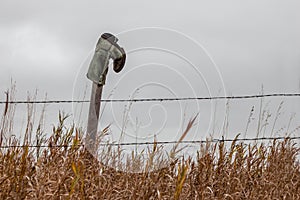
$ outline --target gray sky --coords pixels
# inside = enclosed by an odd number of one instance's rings
[[[0,73],[0,91],[4,100],[4,91],[9,87],[11,78],[17,82],[17,99],[26,99],[28,90],[33,93],[35,89],[39,90],[38,99],[42,99],[47,92],[49,99],[61,100],[82,98],[87,86],[86,100],[89,98],[90,82],[86,79],[85,74],[98,37],[104,32],[110,32],[118,35],[120,43],[128,53],[127,64],[119,75],[110,70],[104,93],[104,98],[128,98],[132,96],[137,98],[202,96],[217,95],[235,95],[258,94],[264,84],[264,93],[300,92],[300,24],[299,1],[212,1],[146,1],[142,2],[137,0],[116,2],[106,1],[62,1],[55,0],[47,2],[29,0],[25,1],[12,1],[0,2]],[[213,121],[215,102],[190,102],[135,104],[131,106],[127,128],[130,135],[137,134],[141,137],[152,136],[159,133],[161,140],[173,140],[182,129],[182,122],[199,113],[198,123],[190,139],[204,138],[215,129],[221,129],[226,109],[225,102],[219,101],[216,107],[217,119]],[[259,100],[243,101],[230,101],[229,108],[229,126],[228,137],[233,137],[239,132],[244,132],[251,106],[255,106],[255,111],[259,110]],[[272,113],[271,125],[274,119],[279,102],[284,100],[284,114],[277,123],[276,128],[287,126],[291,113],[297,113],[291,125],[295,129],[300,123],[299,113],[300,103],[299,98],[286,99],[276,98],[271,100],[268,107]],[[107,104],[103,114],[101,128],[110,123],[116,139],[123,122],[124,104]],[[79,121],[80,107],[75,105],[48,105],[47,110],[47,126],[55,123],[55,117],[60,109],[72,114],[75,121],[84,125],[88,105],[83,106],[82,114]],[[254,136],[257,124],[257,113],[247,136]],[[16,120],[21,122],[25,116],[17,115]],[[17,112],[25,109],[19,106]]]

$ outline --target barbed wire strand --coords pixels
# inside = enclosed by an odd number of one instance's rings
[[[251,99],[255,98],[274,97],[300,97],[300,93],[274,93],[270,94],[252,95],[227,96],[223,96],[203,97],[192,97],[172,98],[150,98],[130,99],[102,99],[99,101],[104,102],[112,102],[110,103],[119,102],[152,102],[173,101],[178,101],[199,100],[211,100],[232,99]],[[70,103],[87,103],[91,101],[87,100],[35,100],[33,101],[0,101],[0,104],[8,104],[6,103],[13,104],[49,104]]]
[[[223,142],[244,141],[251,141],[280,140],[286,140],[284,139],[291,140],[299,140],[300,136],[296,137],[260,137],[252,138],[222,139],[201,140],[180,141],[167,141],[147,142],[140,142],[120,143],[101,143],[98,145],[103,146],[125,146],[146,145],[151,145],[158,144],[156,145],[165,144],[178,144],[176,143],[183,144],[193,144],[214,143]],[[72,147],[76,147],[85,146],[82,144],[78,144],[80,145],[14,145],[0,146],[0,148],[4,149],[5,148],[22,148],[26,147],[33,148],[53,148]]]

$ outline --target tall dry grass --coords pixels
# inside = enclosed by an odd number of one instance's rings
[[[68,127],[64,124],[67,116],[60,113],[57,126],[53,127],[52,134],[46,138],[38,127],[34,143],[28,138],[32,136],[32,128],[26,129],[26,137],[21,141],[10,135],[14,110],[13,105],[6,105],[1,122],[1,146],[16,146],[7,148],[0,148],[0,199],[300,199],[300,165],[298,160],[299,150],[294,142],[287,139],[283,141],[274,141],[270,143],[247,144],[235,141],[227,145],[223,142],[215,143],[208,142],[200,145],[195,158],[179,156],[177,145],[168,153],[169,157],[160,156],[164,149],[155,143],[145,151],[147,156],[143,157],[140,153],[135,152],[123,162],[120,148],[115,149],[107,148],[99,151],[99,159],[95,159],[82,145],[84,140],[81,129],[72,126]],[[180,140],[182,140],[193,124],[194,118],[189,123]],[[140,173],[133,173],[135,168],[139,168]],[[28,128],[32,119],[28,117]],[[36,145],[40,148],[33,148],[29,145]],[[20,144],[24,147],[16,147]]]
[[[81,143],[77,129],[64,129],[54,128],[54,133],[45,143],[38,158],[34,148],[24,147],[13,147],[0,150],[0,199],[300,199],[300,165],[296,158],[299,150],[291,140],[274,141],[270,144],[259,144],[253,145],[233,142],[228,150],[223,143],[212,144],[208,142],[200,147],[195,160],[188,158],[177,158],[167,167],[154,171],[145,171],[138,173],[122,172],[106,166],[93,157],[82,147],[75,146]],[[69,137],[70,130],[77,132],[75,137]],[[56,145],[70,145],[70,147],[56,147]],[[15,140],[14,144],[19,143]]]

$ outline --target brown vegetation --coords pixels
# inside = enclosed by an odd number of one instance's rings
[[[300,199],[300,166],[296,158],[299,151],[291,140],[275,141],[270,145],[258,144],[253,145],[233,142],[230,148],[226,149],[224,143],[213,144],[209,143],[200,147],[196,159],[186,158],[176,158],[169,166],[156,171],[135,173],[117,171],[112,168],[105,166],[92,157],[82,146],[78,147],[79,140],[77,136],[70,140],[66,132],[55,132],[48,141],[48,147],[42,149],[38,159],[35,148],[26,147],[12,147],[0,150],[0,199],[133,199]],[[56,145],[65,145],[65,141],[70,141],[70,147],[56,147]]]
[[[197,154],[193,158],[180,156],[177,143],[169,153],[167,157],[162,156],[164,150],[156,142],[142,153],[134,152],[124,161],[121,148],[101,148],[98,155],[99,159],[95,159],[83,146],[82,131],[72,126],[68,128],[64,125],[66,116],[60,114],[58,126],[54,127],[52,135],[46,139],[41,130],[41,120],[33,137],[32,119],[32,107],[28,106],[28,115],[26,131],[22,142],[9,135],[12,133],[14,106],[6,104],[1,121],[0,130],[0,199],[300,199],[300,176],[299,149],[292,140],[276,141],[267,144],[259,143],[247,144],[234,140],[231,144],[222,142],[214,143],[210,142],[200,145]],[[189,122],[180,140],[182,140],[193,124],[194,119]],[[134,169],[138,169],[139,173],[133,173]]]

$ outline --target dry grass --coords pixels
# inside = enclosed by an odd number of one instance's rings
[[[155,143],[154,145],[145,150],[146,158],[141,153],[133,152],[124,164],[122,160],[122,150],[108,148],[99,150],[99,161],[89,154],[83,147],[78,145],[83,144],[82,131],[74,126],[66,127],[65,122],[66,116],[60,113],[58,125],[54,127],[51,137],[45,138],[39,124],[35,136],[34,143],[31,142],[34,129],[27,127],[25,137],[22,142],[10,136],[14,109],[13,105],[6,105],[1,121],[0,130],[1,130],[0,141],[1,145],[25,145],[21,147],[0,148],[0,199],[300,199],[300,165],[297,159],[299,155],[299,149],[292,140],[276,141],[266,144],[246,144],[235,141],[230,144],[208,142],[200,146],[195,158],[179,157],[177,145],[168,153],[168,157],[162,157],[163,148]],[[193,124],[195,117],[189,123],[180,140],[182,140]],[[124,172],[139,168],[140,173]],[[117,168],[112,168],[102,163],[112,163]],[[27,146],[32,144],[40,146],[40,148],[32,148]],[[33,118],[29,116],[27,126],[29,127]]]
[[[145,170],[141,173],[120,172],[106,166],[92,157],[84,148],[75,145],[81,143],[79,130],[72,127],[70,129],[64,128],[59,124],[54,130],[53,134],[45,143],[48,147],[42,149],[37,159],[36,149],[27,147],[14,147],[0,150],[0,199],[124,199],[300,199],[300,166],[296,158],[299,151],[291,140],[275,141],[268,145],[261,144],[251,145],[233,142],[230,148],[226,149],[224,143],[202,145],[199,150],[196,159],[186,158],[177,158],[167,167],[151,172]],[[148,160],[144,161],[149,163],[152,154],[158,148],[153,146],[153,151],[149,155]],[[71,147],[53,147],[57,145],[71,145]],[[71,136],[74,131],[75,137]],[[14,144],[19,143],[14,140]]]

